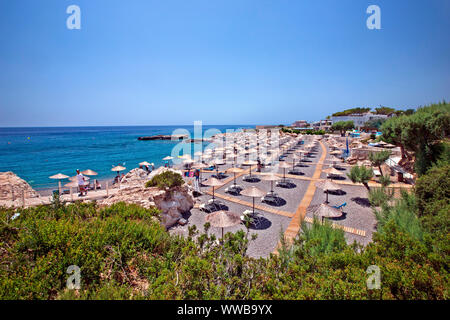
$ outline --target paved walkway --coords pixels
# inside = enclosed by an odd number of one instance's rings
[[[272,207],[255,204],[255,208],[263,211],[288,217],[292,219],[284,235],[286,240],[290,242],[296,237],[301,227],[302,222],[313,223],[313,218],[305,217],[307,208],[308,208],[314,196],[316,187],[314,182],[321,180],[320,177],[324,160],[327,155],[326,149],[322,142],[319,141],[323,152],[321,157],[318,162],[312,178],[286,174],[286,177],[302,180],[309,180],[310,182],[305,194],[295,213],[276,209]],[[215,197],[252,208],[253,204],[249,202],[235,198],[231,196],[215,193]],[[344,226],[335,223],[331,223],[333,227],[343,230],[345,232],[354,234],[365,237],[367,232],[355,228]],[[233,176],[223,180],[222,179],[223,185],[215,188],[215,191],[234,180],[234,176]],[[246,170],[241,173],[236,174],[236,178],[248,173],[250,170]],[[207,188],[204,192],[212,196],[212,188]],[[360,186],[361,185],[345,181],[347,184]],[[263,173],[252,171],[252,174],[258,175]],[[281,177],[283,174],[276,174]],[[253,166],[251,170],[255,170]]]
[[[316,188],[314,182],[318,180],[320,177],[322,170],[323,163],[327,155],[327,150],[323,143],[320,140],[319,143],[322,149],[322,154],[317,165],[311,179],[305,194],[296,211],[291,221],[284,234],[284,238],[288,244],[292,243],[292,242],[297,235],[301,227],[301,225],[305,217],[307,209],[309,206],[314,196]]]

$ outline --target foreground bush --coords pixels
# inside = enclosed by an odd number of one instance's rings
[[[266,259],[252,259],[245,254],[252,237],[246,232],[227,233],[222,244],[210,233],[208,224],[202,232],[192,227],[187,238],[172,236],[163,229],[155,218],[158,212],[120,203],[107,208],[98,208],[93,204],[77,204],[65,206],[44,206],[23,210],[18,218],[12,220],[15,210],[0,209],[0,242],[1,246],[0,283],[0,299],[381,299],[448,299],[449,277],[445,246],[433,241],[425,234],[422,241],[399,228],[395,219],[387,219],[382,232],[374,235],[374,242],[364,248],[358,245],[346,245],[342,231],[317,223],[307,227],[288,249]],[[381,290],[368,290],[366,268],[371,265],[379,265],[382,274]],[[66,289],[67,269],[72,264],[81,268],[81,290]]]
[[[157,187],[161,189],[171,188],[183,185],[184,181],[181,175],[175,172],[168,170],[160,174],[154,176],[151,180],[146,183],[146,187]]]

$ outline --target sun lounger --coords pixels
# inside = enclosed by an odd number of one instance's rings
[[[342,208],[345,207],[347,203],[345,201],[344,203],[338,206],[332,206],[335,208],[340,210],[344,209]]]

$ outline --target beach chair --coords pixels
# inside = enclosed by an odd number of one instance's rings
[[[343,207],[345,207],[347,203],[345,201],[344,203],[338,206],[332,206],[335,208],[341,210],[343,210]]]

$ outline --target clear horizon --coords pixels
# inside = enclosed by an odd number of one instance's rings
[[[450,28],[450,2],[445,0],[419,1],[322,0],[305,2],[252,0],[244,1],[155,1],[111,2],[104,0],[49,0],[44,3],[26,0],[0,1],[0,33],[2,41],[0,56],[0,128],[18,127],[171,126],[202,120],[204,124],[225,125],[238,122],[242,125],[289,125],[298,120],[316,121],[346,108],[387,106],[399,109],[413,108],[450,99],[450,68],[448,32]],[[369,30],[366,25],[368,6],[374,4],[381,8],[381,30]],[[81,30],[68,30],[66,7],[77,4],[81,11]]]

